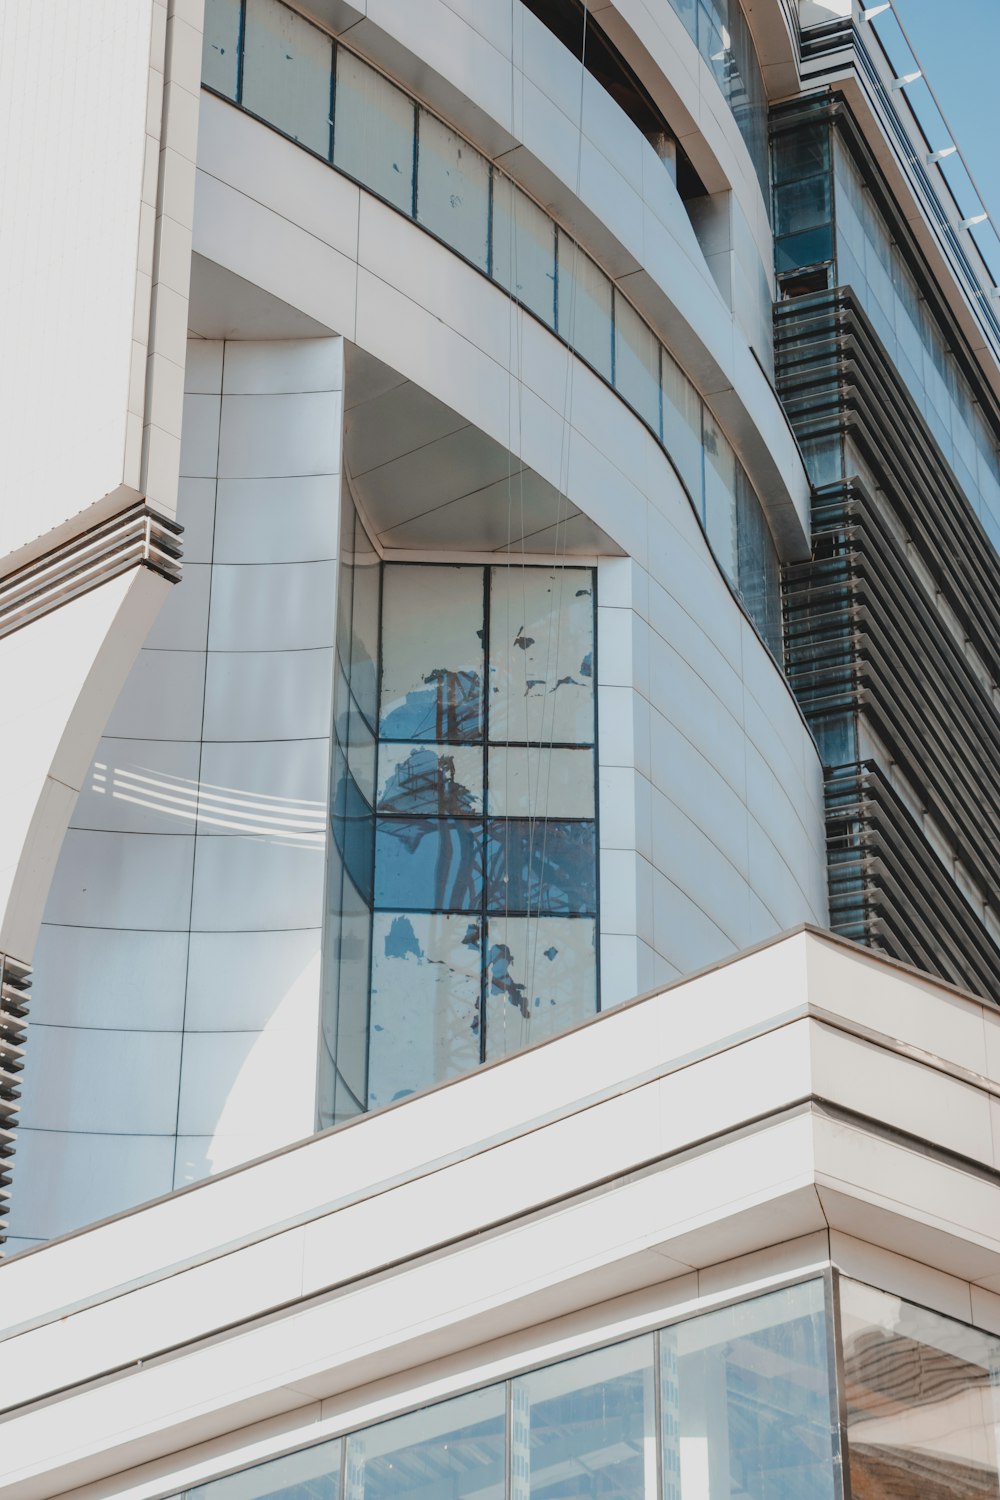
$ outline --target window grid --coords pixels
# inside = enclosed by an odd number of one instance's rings
[[[491,976],[492,964],[491,921],[524,920],[537,922],[551,915],[561,921],[582,921],[594,924],[594,1011],[600,1011],[598,853],[596,655],[597,650],[596,571],[574,567],[551,570],[561,582],[570,574],[589,577],[591,598],[591,672],[590,737],[586,740],[493,738],[490,731],[492,620],[492,576],[509,572],[507,565],[482,566],[482,710],[479,735],[472,739],[429,739],[416,742],[412,736],[381,733],[385,652],[385,576],[388,569],[454,567],[450,564],[389,563],[381,566],[383,582],[380,604],[377,750],[373,823],[373,868],[372,916],[451,915],[479,923],[479,1062],[488,1060],[488,1002],[496,986]],[[477,906],[421,906],[411,901],[392,907],[378,900],[378,836],[380,822],[404,824],[418,819],[423,822],[456,823],[477,830],[482,876]],[[490,806],[489,752],[491,748],[537,750],[542,754],[560,749],[590,751],[590,769],[594,790],[594,817],[550,819],[536,813],[525,817],[496,817]],[[429,748],[473,748],[481,754],[482,811],[477,814],[448,813],[435,819],[433,814],[384,813],[379,807],[383,746],[424,744]],[[545,836],[548,823],[593,830],[593,897],[589,911],[548,911],[541,898],[545,889]],[[526,823],[542,828],[543,845],[539,867],[539,899],[537,904],[499,909],[491,904],[488,853],[496,837],[493,825],[502,824],[506,837],[509,825]],[[369,996],[374,983],[374,941],[369,949]],[[539,567],[529,570],[541,574],[550,570]]]
[[[357,176],[334,159],[337,145],[338,93],[336,86],[337,58],[341,51],[366,69],[394,94],[408,99],[413,108],[414,119],[411,133],[412,153],[412,183],[409,206],[405,211],[412,220],[417,221],[420,170],[419,137],[421,113],[434,114],[418,105],[410,96],[339,42],[334,42],[333,49],[331,92],[332,101],[328,156],[315,152],[307,143],[297,142],[299,146],[358,183],[399,211],[403,211],[371,182]],[[777,554],[765,519],[768,545],[762,564],[771,578],[740,577],[738,566],[728,568],[725,559],[716,558],[726,578],[761,638],[779,663],[782,659],[781,620],[773,610],[760,615],[754,601],[777,593],[779,570]],[[608,332],[609,355],[606,369],[595,368],[580,349],[573,350],[603,380],[612,387],[663,447],[687,493],[696,514],[703,523],[705,509],[704,494],[694,494],[671,453],[672,432],[665,429],[665,407],[662,376],[663,348],[659,340],[661,373],[656,425],[651,425],[646,414],[636,408],[616,385],[616,362],[615,335],[616,309],[623,294],[598,267],[599,275],[611,286],[611,308]],[[500,177],[508,184],[512,195],[512,221],[517,195],[524,192],[515,182],[491,163],[486,162],[488,184],[486,225],[486,267],[467,261],[482,273],[496,280],[493,201],[495,180]],[[551,272],[553,281],[552,320],[540,319],[563,342],[574,347],[560,327],[560,266],[562,261],[558,241],[562,238],[573,245],[576,257],[592,260],[584,250],[561,229],[555,234],[556,224],[546,215],[553,224],[553,250]],[[246,0],[241,0],[240,10],[238,83],[234,102],[245,109],[242,98],[242,72],[245,38]],[[451,244],[432,228],[421,223],[422,230],[438,239],[456,253],[467,259],[462,250]],[[761,504],[740,464],[742,480],[758,508]],[[535,317],[540,315],[510,290],[511,297]],[[759,550],[746,549],[746,555],[760,559]],[[633,305],[629,304],[636,316],[648,328],[646,321]],[[269,0],[272,5],[289,9],[282,0]],[[468,151],[486,161],[467,141]],[[735,512],[738,502],[734,493],[730,501]],[[272,121],[264,120],[271,127],[284,134]],[[230,97],[207,83],[209,90]],[[223,0],[209,0],[209,4],[220,4]],[[512,234],[516,244],[516,228]]]

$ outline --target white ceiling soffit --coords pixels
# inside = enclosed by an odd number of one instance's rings
[[[416,551],[505,552],[509,547],[552,556],[607,554],[620,555],[621,548],[550,483],[522,465],[518,457],[425,390],[353,344],[346,345],[345,458],[354,493],[382,549]]]

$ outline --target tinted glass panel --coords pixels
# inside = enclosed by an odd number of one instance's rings
[[[1000,1421],[1000,1339],[868,1287],[841,1280],[841,1310],[851,1483],[855,1495],[919,1496],[921,1500],[996,1500],[1000,1493],[997,1428]]]
[[[578,1497],[624,1500],[656,1500],[657,1491],[652,1337],[644,1337],[529,1374],[513,1383],[512,1465],[516,1475],[522,1462],[528,1479],[520,1494],[533,1500],[573,1500]]]
[[[240,0],[206,0],[203,39],[202,80],[206,85],[232,99],[236,99],[239,61]]]
[[[394,915],[376,912],[373,918],[368,1108],[374,1108],[476,1067],[480,1059],[481,928],[478,918],[409,912]]]
[[[486,846],[486,864],[488,875],[487,902],[490,912],[586,914],[596,911],[596,856],[594,823],[561,823],[550,820],[508,820],[489,823]]]
[[[831,199],[829,174],[789,183],[775,190],[775,233],[784,235],[798,232],[829,221],[831,214]]]
[[[416,1412],[355,1435],[348,1440],[347,1468],[352,1480],[354,1500],[392,1500],[410,1495],[425,1500],[504,1500],[505,1403],[504,1387],[500,1385]]]
[[[386,566],[383,579],[383,653],[380,734],[384,737],[411,740],[470,740],[482,735],[484,582],[482,570],[466,567]]]
[[[493,181],[492,251],[492,272],[497,281],[552,328],[555,321],[555,226],[549,216],[507,178],[495,171]]]
[[[603,271],[567,236],[558,231],[558,288],[557,307],[558,331],[583,358],[609,381],[612,373],[612,283]]]
[[[489,201],[489,166],[486,159],[435,117],[420,110],[419,129],[417,207],[417,220],[482,269],[486,271],[488,263]]]
[[[381,908],[468,911],[476,909],[481,902],[482,880],[481,825],[477,822],[412,818],[398,819],[379,818],[377,827],[375,905]]]
[[[376,743],[371,729],[352,700],[349,722],[347,746],[348,762],[351,774],[362,796],[370,806],[374,804]]]
[[[412,213],[415,110],[413,103],[391,83],[341,46],[337,51],[337,78],[335,104],[334,164],[406,213]]]
[[[775,242],[776,269],[778,273],[828,261],[833,258],[833,234],[831,225],[820,227]]]
[[[585,569],[554,570],[514,568],[492,570],[490,630],[490,739],[554,743],[592,743],[594,731],[593,665],[593,575]]]
[[[480,815],[483,808],[483,757],[481,748],[385,742],[379,750],[378,807],[380,812],[442,817]]]
[[[246,0],[242,93],[242,105],[295,139],[327,158],[329,154],[333,48],[332,39],[277,0]]]
[[[573,818],[592,818],[594,814],[594,760],[593,751],[533,746],[529,748],[491,746],[488,757],[488,810],[495,816]]]
[[[486,965],[486,1059],[501,1057],[528,1044],[554,1034],[597,1012],[595,933],[596,924],[589,918],[542,917],[490,917],[487,926]]]
[[[660,431],[660,394],[659,345],[653,333],[630,304],[615,292],[615,386],[629,403],[658,435]]]

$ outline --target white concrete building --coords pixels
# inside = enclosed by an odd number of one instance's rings
[[[85,0],[69,29],[29,0],[12,0],[0,20],[0,89],[13,121],[0,240],[4,307],[0,679],[18,714],[0,826],[0,1155],[9,1207],[1,1285],[8,1382],[0,1473],[12,1500],[47,1497],[613,1497],[673,1500],[1000,1496],[1000,770],[994,760],[1000,696],[1000,339],[991,233],[931,151],[893,15],[852,15],[849,0],[166,0]]]

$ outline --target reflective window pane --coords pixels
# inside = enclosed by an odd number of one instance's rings
[[[386,813],[441,817],[451,816],[460,817],[481,814],[483,807],[483,755],[480,747],[447,746],[387,742],[382,744],[379,753],[378,792],[378,811]]]
[[[555,226],[549,215],[502,174],[495,171],[493,181],[492,243],[492,273],[496,280],[551,328],[555,322]]]
[[[595,772],[593,751],[589,749],[552,749],[547,746],[519,747],[490,746],[487,775],[489,811],[495,816],[570,818],[593,818],[595,799]]]
[[[646,1336],[531,1373],[513,1382],[512,1467],[515,1478],[514,1493],[524,1500],[633,1500],[656,1500],[657,1490],[652,1336]]]
[[[504,1500],[505,1402],[504,1385],[498,1385],[421,1410],[368,1429],[348,1439],[347,1472],[351,1476],[352,1500],[392,1500],[408,1496],[425,1500]]]
[[[569,568],[555,570],[513,567],[491,569],[490,642],[490,739],[541,743],[592,744],[594,732],[593,658],[593,575],[589,570]]]
[[[506,820],[489,822],[485,854],[488,910],[492,912],[576,914],[588,914],[596,912],[596,854],[594,823],[561,823],[550,820]]]
[[[368,1022],[372,917],[370,910],[370,895],[366,898],[358,891],[349,877],[344,877],[340,917],[331,954],[338,975],[338,1003],[334,1016],[336,1044],[331,1063],[334,1076],[334,1117],[329,1124],[352,1118],[365,1109],[368,1056]],[[329,1034],[325,1023],[324,1038]]]
[[[230,99],[236,100],[238,83],[238,57],[241,10],[240,0],[206,0],[203,37],[202,82]]]
[[[482,891],[481,823],[460,820],[392,819],[380,818],[377,825],[376,852],[375,905],[383,908],[464,911],[471,911],[479,907]]]
[[[834,1406],[827,1350],[824,1290],[822,1281],[812,1281],[710,1313],[660,1331],[661,1419],[665,1500],[678,1500],[689,1495],[739,1495],[751,1500],[836,1500],[833,1436]]]
[[[717,560],[728,578],[735,583],[737,578],[736,479],[737,462],[733,448],[706,407],[704,413],[704,483],[704,523],[709,542]]]
[[[557,307],[558,331],[583,358],[609,381],[612,373],[612,283],[602,270],[567,236],[560,230],[558,234],[558,278]]]
[[[357,525],[355,543],[350,658],[351,685],[354,696],[369,724],[374,728],[377,716],[378,657],[380,591],[380,561],[360,521]]]
[[[615,386],[628,402],[658,435],[660,431],[660,395],[659,344],[651,330],[628,301],[615,292]]]
[[[419,120],[418,150],[417,217],[421,223],[481,269],[486,270],[488,265],[489,205],[489,164],[483,156],[434,116],[421,109]]]
[[[347,748],[348,763],[352,777],[362,796],[370,806],[375,803],[375,776],[376,744],[374,734],[352,700],[349,721]]]
[[[483,682],[483,574],[479,568],[389,565],[383,571],[383,644],[380,736],[406,740],[462,741],[481,737]]]
[[[528,917],[490,917],[487,924],[486,965],[486,1055],[489,1061],[555,1034],[597,1012],[596,983],[595,922],[588,918]]]
[[[394,914],[376,912],[373,919],[369,1062],[367,1104],[372,1109],[477,1067],[480,1057],[481,926],[478,917],[407,912]]]
[[[695,388],[669,354],[662,350],[663,419],[663,442],[700,514],[702,500],[702,401]]]
[[[997,1444],[1000,1419],[1000,1338],[846,1279],[841,1281],[841,1315],[851,1483],[855,1495],[921,1496],[919,1500],[953,1500],[957,1497],[996,1500],[1000,1493],[1000,1457]]]
[[[781,618],[780,568],[773,540],[764,513],[745,473],[739,465],[737,472],[738,587],[748,613],[776,657],[780,662],[782,637]]]
[[[240,1472],[186,1491],[186,1500],[338,1500],[340,1492],[341,1439],[336,1439]]]
[[[411,100],[385,78],[341,46],[337,51],[337,78],[335,100],[334,164],[406,213],[411,215],[413,206],[413,171],[415,132],[415,108]]]
[[[775,189],[774,197],[775,213],[775,233],[781,235],[796,233],[830,221],[831,215],[831,193],[829,173],[789,183]]]
[[[278,0],[246,0],[243,58],[242,105],[325,158],[329,156],[333,49],[332,39]]]

